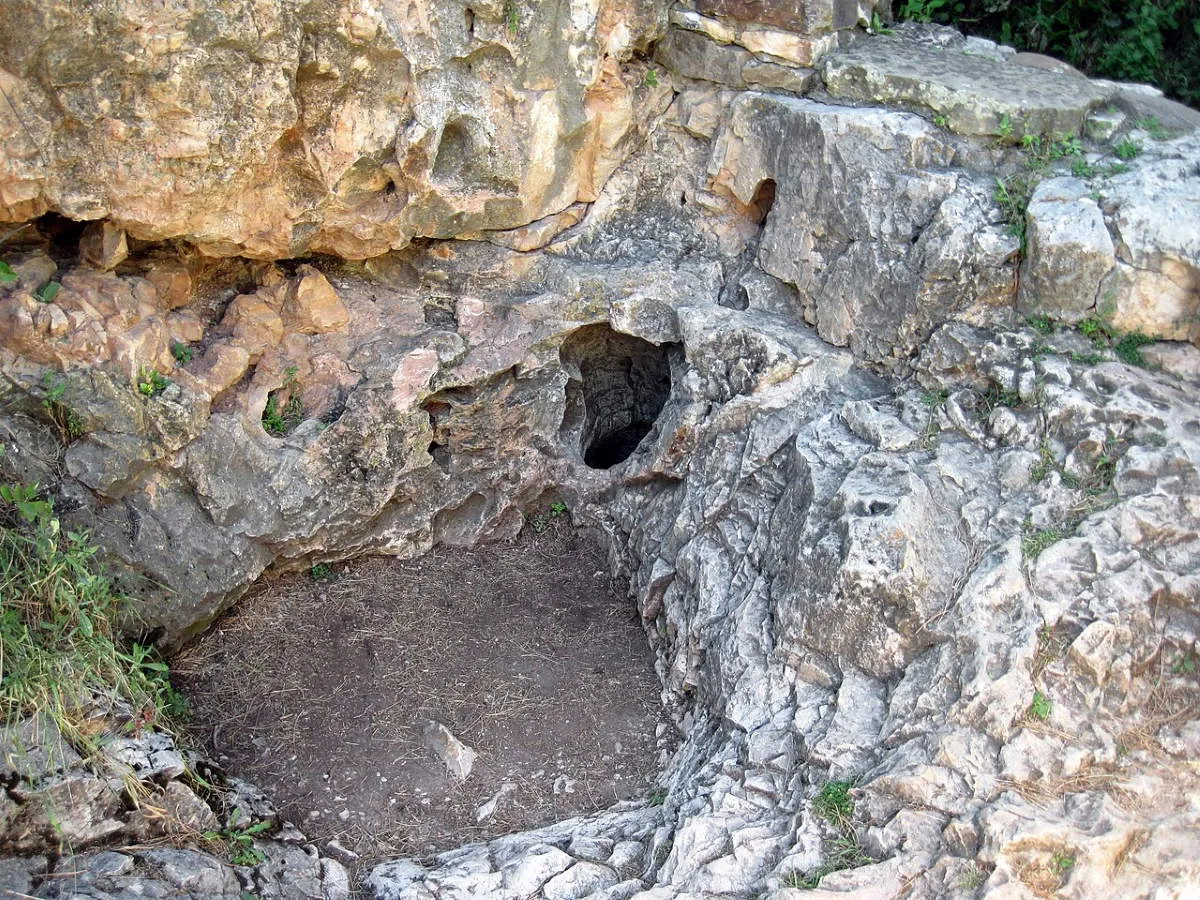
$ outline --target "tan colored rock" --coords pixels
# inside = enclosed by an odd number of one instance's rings
[[[405,246],[416,236],[452,237],[464,231],[515,229],[592,198],[632,147],[633,103],[641,73],[620,77],[633,54],[656,37],[667,16],[663,0],[602,0],[589,4],[519,4],[516,28],[510,27],[502,2],[476,3],[470,28],[464,28],[463,7],[444,0],[418,0],[402,14],[384,15],[385,5],[348,0],[303,5],[287,0],[221,0],[199,5],[147,5],[106,0],[89,4],[52,4],[20,0],[6,9],[7,25],[25,36],[21,49],[0,48],[0,84],[10,102],[0,103],[0,221],[25,221],[51,209],[74,219],[107,219],[111,228],[141,240],[186,239],[210,255],[273,259],[317,252],[363,259]]]
[[[125,231],[108,221],[90,223],[85,229],[80,241],[80,261],[99,270],[106,271],[113,269],[128,257],[129,250]]]
[[[754,53],[767,55],[801,67],[812,67],[824,54],[837,47],[838,40],[836,35],[826,35],[818,37],[805,37],[789,32],[761,26],[747,26],[738,34],[737,43]]]
[[[194,377],[199,389],[211,397],[217,396],[239,382],[251,365],[251,353],[244,347],[228,343],[220,343],[210,347],[196,368]]]
[[[246,349],[254,363],[265,351],[279,344],[285,334],[284,322],[277,310],[281,304],[276,291],[261,289],[257,293],[239,295],[230,304],[220,324],[221,329],[231,334],[234,343]]]
[[[305,265],[298,270],[298,278],[287,287],[282,309],[283,325],[288,332],[298,332],[304,334],[316,334],[339,330],[349,323],[349,313],[336,291],[323,274],[311,266]]]
[[[141,321],[130,329],[109,335],[109,356],[112,364],[132,381],[136,380],[142,370],[154,370],[168,373],[175,365],[169,349],[170,335],[165,323],[156,316]]]
[[[155,288],[166,309],[175,309],[185,305],[191,301],[193,287],[191,274],[185,265],[172,261],[157,262],[147,273],[146,278]]]

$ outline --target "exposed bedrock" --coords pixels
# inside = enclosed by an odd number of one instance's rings
[[[0,180],[10,219],[56,210],[92,226],[42,218],[7,253],[17,281],[0,289],[3,465],[8,476],[49,486],[66,525],[89,528],[143,596],[140,629],[176,645],[203,627],[262,573],[374,552],[409,556],[513,533],[547,495],[608,534],[614,571],[627,579],[684,742],[664,775],[665,796],[425,859],[383,862],[368,879],[377,897],[793,897],[819,879],[819,896],[1186,896],[1197,868],[1200,620],[1200,349],[1200,149],[1189,116],[1138,88],[1097,82],[939,29],[867,37],[874,4],[707,2],[685,7],[488,4],[401,16],[390,4],[264,5],[205,23],[233,69],[254,58],[257,109],[214,96],[203,142],[182,143],[190,113],[158,118],[163,145],[102,139],[89,157],[61,123],[52,146],[33,141],[66,111],[47,100],[32,57],[3,77],[17,111]],[[1042,161],[1018,222],[996,200],[997,179],[1031,174],[1010,137],[1049,128],[1078,129],[1079,153]],[[182,858],[90,854],[89,891],[117,897],[136,867],[179,887]],[[118,17],[95,47],[130,39],[115,5],[17,7],[32,32],[58,35],[81,15]],[[117,835],[142,840],[116,798],[95,785],[99,813],[69,821],[80,851]],[[25,893],[56,890],[29,854],[54,851],[45,816],[22,845]],[[37,789],[14,770],[4,821],[33,821]],[[207,82],[153,69],[157,91],[132,92],[129,109]],[[201,27],[191,10],[162,57],[182,67]],[[208,895],[238,897],[227,867],[196,857]],[[119,136],[125,108],[102,88],[88,108]],[[312,851],[303,867],[311,895],[339,896]],[[816,799],[831,781],[850,791],[854,811],[840,817]],[[104,165],[140,146],[159,147],[116,179]],[[375,135],[377,158],[339,148],[338,134]],[[653,78],[631,58],[665,27]],[[1175,115],[1165,139],[1138,127],[1148,109]],[[1105,169],[1124,138],[1142,147],[1126,171]],[[1025,88],[1044,103],[1007,136]],[[603,78],[627,121],[590,102]],[[380,82],[373,67],[403,58],[403,85]],[[32,780],[82,778],[71,759]],[[191,193],[171,198],[154,187],[169,176]],[[260,867],[247,884],[277,886]],[[162,149],[194,147],[192,163]]]

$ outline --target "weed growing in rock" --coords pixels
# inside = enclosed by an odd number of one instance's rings
[[[568,513],[568,508],[566,504],[560,501],[555,501],[543,510],[537,510],[527,516],[527,522],[536,534],[544,534],[550,529],[556,520],[560,519]]]
[[[1027,226],[1026,215],[1036,182],[1032,177],[1026,174],[1015,174],[1002,178],[997,178],[994,190],[994,199],[1002,211],[1003,219],[1008,226],[1008,233],[1019,240],[1019,250],[1022,256],[1027,252]]]
[[[503,11],[505,24],[507,30],[512,37],[518,34],[520,26],[520,10],[515,0],[505,0]]]
[[[0,261],[0,285],[5,285],[14,283],[19,280],[19,276],[15,270],[5,261]]]
[[[853,838],[842,837],[834,840],[827,855],[827,861],[818,868],[808,873],[792,872],[784,879],[787,886],[797,889],[808,890],[816,889],[824,877],[835,872],[858,867],[876,861],[864,852]]]
[[[1132,332],[1124,335],[1113,345],[1113,350],[1119,359],[1128,364],[1139,367],[1146,367],[1146,361],[1139,348],[1155,342],[1155,339],[1138,332]]]
[[[1161,141],[1170,139],[1173,136],[1171,131],[1164,126],[1158,118],[1152,116],[1140,119],[1135,122],[1135,127],[1148,133],[1152,139]]]
[[[326,563],[319,563],[311,567],[309,574],[313,581],[324,582],[333,580],[334,576],[334,572],[332,566]]]
[[[45,392],[42,404],[59,434],[60,441],[65,445],[85,434],[85,426],[82,418],[63,401],[68,382],[48,371],[43,377],[42,385]]]
[[[1052,704],[1049,698],[1039,690],[1034,692],[1034,695],[1028,710],[1030,715],[1042,721],[1048,721],[1052,710]]]
[[[304,419],[304,412],[301,400],[295,391],[298,368],[291,365],[284,370],[284,381],[279,389],[269,393],[261,418],[264,431],[274,436],[284,436],[292,432]],[[281,397],[287,397],[283,401],[281,406]]]
[[[37,302],[45,304],[52,303],[61,290],[62,286],[59,282],[55,281],[48,282],[33,293],[33,297]]]
[[[1111,349],[1118,358],[1127,364],[1140,367],[1146,367],[1146,361],[1140,349],[1149,344],[1155,343],[1155,339],[1138,332],[1121,333],[1098,318],[1092,317],[1079,323],[1077,327],[1099,350]],[[1073,354],[1071,358],[1081,362],[1093,363],[1103,360],[1102,356],[1094,360],[1091,355]]]
[[[645,85],[652,88],[658,87],[660,83],[657,70],[652,68],[647,70],[643,80]]]
[[[302,405],[300,399],[296,396],[291,396],[280,410],[278,400],[273,391],[267,400],[261,418],[264,430],[274,436],[285,436],[295,429],[304,418]]]
[[[818,886],[822,878],[834,872],[857,867],[875,861],[860,848],[853,820],[855,805],[850,792],[853,787],[853,780],[838,780],[825,783],[812,802],[813,813],[828,822],[837,833],[827,849],[825,864],[808,873],[796,871],[785,876],[785,881],[789,886],[800,889],[812,889]]]
[[[1114,155],[1119,159],[1126,162],[1133,160],[1142,153],[1142,147],[1138,144],[1129,138],[1124,138],[1114,146],[1113,151]]]
[[[1072,532],[1064,527],[1051,527],[1035,530],[1027,530],[1022,539],[1022,546],[1023,556],[1027,559],[1036,560],[1040,554],[1054,544],[1071,536]]]
[[[139,372],[136,385],[138,391],[143,397],[152,398],[158,396],[171,384],[170,380],[154,369],[141,368]]]
[[[1051,859],[1051,868],[1061,877],[1065,877],[1073,868],[1075,864],[1075,859],[1074,855],[1063,852],[1056,852]]]
[[[273,824],[269,822],[262,822],[241,824],[241,819],[245,814],[235,808],[231,814],[229,826],[219,831],[207,831],[202,836],[208,840],[223,843],[226,847],[230,861],[234,866],[253,866],[263,862],[266,858],[265,854],[255,846],[253,842],[255,837],[269,830]]]
[[[944,404],[949,398],[949,390],[945,389],[927,392],[922,395],[922,403],[931,410],[936,409]]]
[[[1055,323],[1049,316],[1043,315],[1035,315],[1027,318],[1026,323],[1040,334],[1049,335],[1053,333],[1055,329]]]
[[[128,600],[116,592],[95,560],[96,549],[83,532],[63,532],[50,502],[34,484],[0,484],[0,595],[5,598],[0,621],[0,717],[6,722],[41,711],[49,714],[69,742],[86,754],[95,749],[86,714],[98,703],[103,707],[120,698],[138,711],[141,725],[165,721],[175,704],[164,665],[147,648],[127,648],[118,640],[115,622],[126,610]]]
[[[959,885],[961,889],[972,891],[977,889],[983,885],[988,879],[988,872],[976,862],[971,862],[964,870],[960,877]]]
[[[187,344],[182,342],[176,341],[171,344],[171,353],[177,364],[181,365],[185,365],[191,362],[194,357],[194,349]]]
[[[844,829],[850,826],[854,811],[854,803],[850,793],[854,783],[849,780],[827,782],[813,801],[813,812],[837,828]]]
[[[872,14],[869,32],[876,35],[885,36],[893,34],[892,29],[887,26],[879,15],[878,11],[873,11]]]

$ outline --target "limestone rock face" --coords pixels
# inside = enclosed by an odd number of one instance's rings
[[[448,237],[464,231],[512,229],[590,200],[629,151],[637,125],[632,110],[664,103],[667,88],[649,88],[630,56],[654,38],[666,15],[663,0],[615,0],[593,4],[396,2],[348,0],[315,4],[284,0],[222,0],[216,3],[151,5],[114,0],[87,4],[20,2],[6,9],[5,38],[0,39],[0,85],[8,98],[0,113],[0,221],[24,221],[49,209],[79,220],[107,219],[141,241],[182,237],[210,254],[276,258],[318,251],[358,259],[406,245],[414,236]]]
[[[748,92],[733,102],[727,123],[715,143],[708,169],[714,185],[748,205],[767,184],[774,199],[765,220],[757,254],[762,270],[797,289],[804,316],[827,341],[873,359],[903,359],[929,332],[933,324],[956,308],[1000,306],[1010,301],[1013,281],[1010,258],[1016,249],[1015,239],[993,221],[990,181],[948,167],[956,152],[941,132],[916,116],[874,109],[856,109]]]
[[[1074,72],[1048,68],[1020,55],[980,53],[983,48],[966,42],[952,28],[939,31],[898,27],[896,35],[856,46],[829,58],[822,70],[829,93],[838,99],[898,103],[944,116],[948,128],[957,133],[1014,137],[1075,134],[1080,130],[1090,111],[1108,103],[1117,93],[1115,86],[1091,81]]]
[[[1157,140],[1132,130],[1140,89],[1090,81],[1053,64],[933,29],[872,38],[854,29],[876,6],[821,3],[710,2],[672,9],[653,78],[632,57],[666,20],[661,5],[620,3],[430,5],[375,3],[165,5],[139,30],[130,4],[16,4],[31,42],[4,41],[4,200],[13,220],[56,209],[91,226],[45,218],[12,248],[0,295],[0,433],[3,477],[43,483],[67,529],[89,529],[141,599],[138,630],[177,645],[229,606],[258,575],[377,552],[406,556],[516,533],[529,509],[551,495],[610,536],[614,572],[629,582],[682,743],[661,777],[665,796],[427,858],[383,861],[366,880],[376,897],[428,900],[450,889],[472,896],[787,897],[816,877],[824,895],[948,897],[979,887],[999,897],[1182,894],[1198,881],[1196,779],[1200,478],[1196,136]],[[10,770],[0,823],[18,823],[23,860],[9,873],[23,892],[57,890],[46,801],[84,798],[67,823],[84,891],[100,896],[281,894],[345,896],[338,870],[282,829],[247,882],[210,855],[185,850],[91,851],[101,840],[147,837],[112,786],[66,753],[0,754]],[[180,788],[172,748],[135,736],[112,745],[120,762],[163,781],[160,800],[204,828],[204,810]],[[1036,170],[1025,251],[995,197],[995,180]],[[1000,133],[1069,129],[1087,156],[1033,162]],[[1164,340],[1123,361],[1070,326],[1090,317]],[[1124,135],[1145,144],[1126,172],[1087,176]],[[215,256],[279,257],[315,250],[335,255],[277,263]],[[830,782],[854,811],[829,812]],[[0,738],[28,742],[28,722]]]

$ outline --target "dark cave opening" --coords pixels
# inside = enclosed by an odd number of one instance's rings
[[[578,428],[580,450],[586,465],[596,469],[608,469],[628,459],[651,431],[670,393],[670,348],[616,332],[607,325],[592,325],[578,330],[563,343],[560,356],[571,377],[567,387],[567,410],[564,419],[564,430],[572,433]]]

